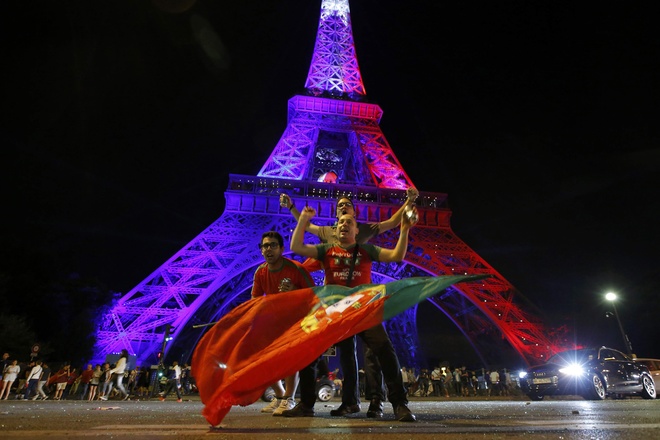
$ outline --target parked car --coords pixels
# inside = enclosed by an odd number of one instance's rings
[[[328,401],[334,396],[335,392],[335,383],[326,376],[322,376],[317,378],[316,383],[316,392],[318,400],[324,402]],[[268,387],[264,392],[262,396],[262,400],[269,402],[275,397],[275,393],[272,387]],[[296,392],[296,397],[299,397],[299,393],[300,389],[298,388]]]
[[[660,359],[644,358],[635,358],[635,362],[643,364],[647,366],[652,377],[653,377],[656,391],[660,385]]]
[[[519,374],[519,380],[522,391],[533,400],[541,400],[547,395],[579,395],[588,400],[603,400],[606,396],[619,397],[634,395],[639,395],[646,399],[656,399],[656,391],[654,382],[648,367],[641,362],[637,362],[632,358],[617,350],[605,347],[564,351],[552,356],[547,363],[535,366]]]

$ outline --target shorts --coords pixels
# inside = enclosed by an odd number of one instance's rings
[[[67,384],[68,383],[65,382],[61,383],[57,383],[57,387],[56,390],[64,390],[66,388]]]

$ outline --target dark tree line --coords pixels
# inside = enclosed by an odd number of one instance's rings
[[[37,343],[41,347],[37,357],[51,361],[69,360],[76,365],[85,362],[91,357],[98,323],[111,304],[114,297],[113,293],[97,279],[80,275],[68,269],[58,256],[18,249],[10,244],[5,246],[0,260],[0,296],[2,303],[0,310],[0,351],[10,353],[12,357],[22,360],[29,359],[32,347]]]

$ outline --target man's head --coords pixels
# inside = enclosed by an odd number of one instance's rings
[[[337,238],[341,244],[350,244],[355,243],[358,231],[358,227],[357,222],[352,214],[344,214],[339,217],[337,224],[336,231]]]
[[[338,219],[342,215],[346,214],[350,214],[351,216],[355,216],[355,212],[354,205],[350,198],[343,196],[337,200],[336,211],[336,215]]]
[[[270,265],[277,264],[282,257],[283,249],[283,238],[277,231],[268,231],[263,234],[259,247],[266,262]]]

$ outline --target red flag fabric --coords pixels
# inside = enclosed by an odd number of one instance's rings
[[[484,276],[414,277],[380,285],[365,285],[354,288],[335,285],[301,289],[278,295],[269,295],[252,299],[233,309],[208,331],[199,342],[193,355],[192,370],[204,407],[203,414],[212,426],[219,424],[234,405],[250,405],[259,399],[266,388],[277,380],[295,373],[316,359],[335,343],[374,326],[430,296],[439,293],[452,284],[484,278]]]

